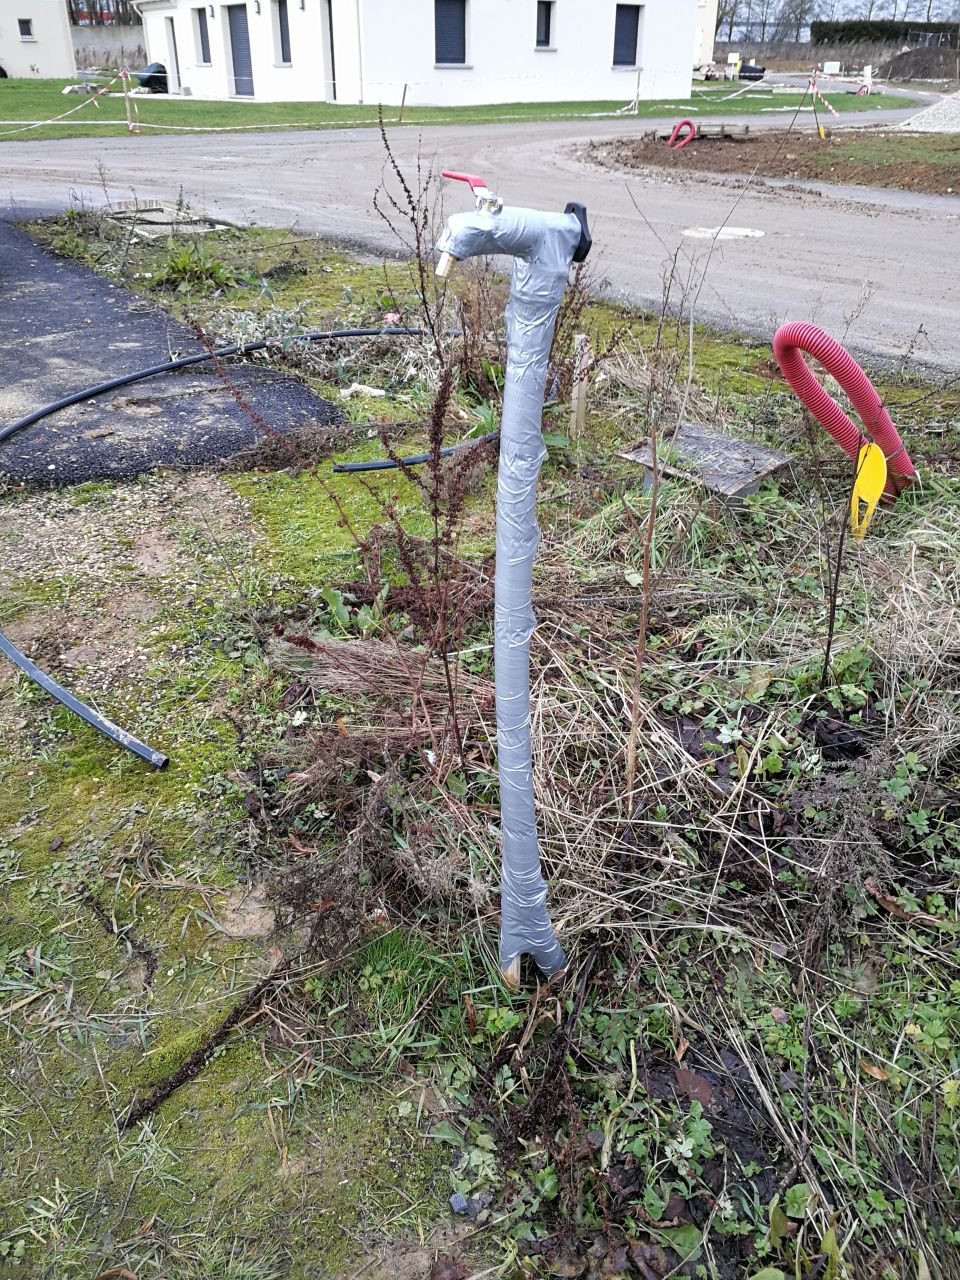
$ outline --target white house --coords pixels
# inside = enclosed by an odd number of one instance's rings
[[[75,74],[74,50],[68,12],[64,0],[0,0],[0,68],[10,77],[72,78]]]
[[[701,66],[713,60],[719,5],[719,0],[698,0],[696,15],[694,54],[694,66]]]
[[[408,104],[459,105],[531,101],[627,101],[688,95],[699,14],[717,0],[647,0],[643,3],[620,3],[616,0],[206,0],[136,0],[142,14],[148,59],[166,66],[171,91],[206,98],[399,104],[405,92]]]

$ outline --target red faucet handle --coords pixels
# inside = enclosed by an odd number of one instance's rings
[[[442,176],[454,180],[465,182],[469,185],[475,194],[488,191],[489,189],[484,179],[478,176],[457,171],[442,171]]]

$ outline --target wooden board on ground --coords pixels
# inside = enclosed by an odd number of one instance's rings
[[[750,135],[750,125],[737,126],[728,124],[710,125],[695,123],[695,141],[721,140],[734,141],[747,139]],[[669,140],[673,132],[673,128],[659,129],[644,132],[642,140],[649,141]]]
[[[196,235],[228,229],[228,224],[214,220],[204,213],[183,202],[165,201],[142,201],[132,200],[112,203],[104,208],[105,216],[122,225],[131,228],[133,234],[142,239],[158,239],[178,235]]]
[[[735,502],[756,491],[763,480],[784,468],[791,460],[790,455],[694,424],[681,424],[672,438],[662,442],[659,451],[661,474],[696,480],[725,501]],[[624,459],[644,465],[650,478],[652,463],[650,444],[620,453]]]

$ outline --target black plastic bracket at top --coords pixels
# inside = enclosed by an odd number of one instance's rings
[[[577,248],[573,256],[573,262],[580,263],[585,261],[592,247],[592,237],[589,230],[586,207],[582,204],[577,202],[569,202],[566,207],[564,212],[568,214],[574,214],[580,223],[581,235]]]

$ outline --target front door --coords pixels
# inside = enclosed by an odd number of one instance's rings
[[[167,16],[166,21],[168,52],[168,93],[180,93],[180,72],[174,18]]]
[[[325,99],[332,102],[337,102],[336,73],[336,66],[333,31],[332,0],[326,0],[324,22],[329,71],[329,79],[326,86]]]
[[[251,51],[246,4],[234,4],[227,7],[233,68],[234,92],[236,96],[254,96],[254,89]]]

